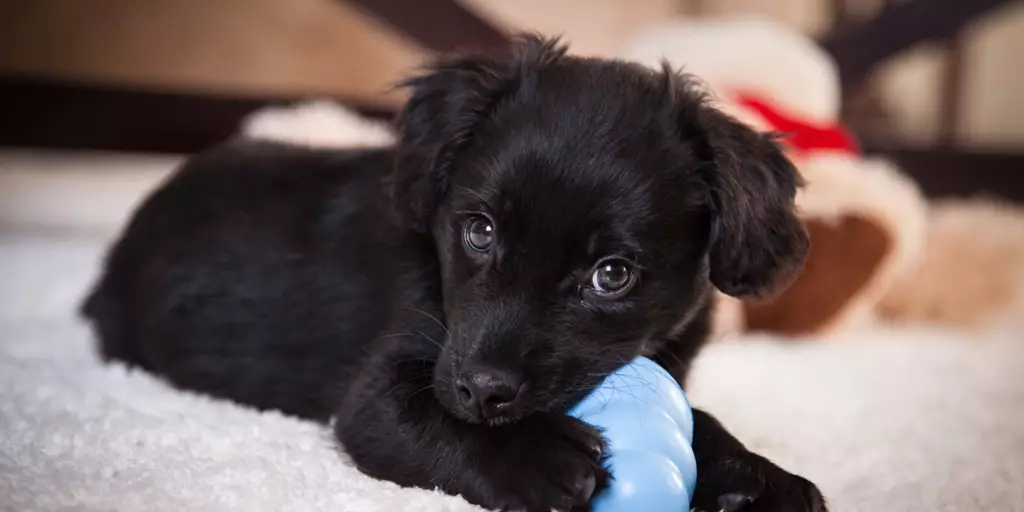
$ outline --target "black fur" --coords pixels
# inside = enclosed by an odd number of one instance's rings
[[[413,93],[400,122],[400,142],[393,150],[319,151],[238,140],[193,158],[142,206],[109,256],[105,274],[84,307],[99,333],[103,354],[164,376],[178,386],[322,421],[334,416],[337,439],[363,472],[408,486],[437,487],[488,507],[531,510],[584,509],[593,490],[605,484],[600,433],[563,413],[610,372],[638,354],[649,354],[683,380],[708,330],[711,286],[735,295],[765,296],[797,272],[808,248],[807,237],[792,213],[797,174],[770,137],[757,134],[710,107],[690,78],[667,69],[659,73],[626,63],[571,57],[556,43],[527,37],[507,56],[444,59],[407,84]],[[695,446],[701,477],[694,503],[698,510],[825,510],[815,486],[748,451],[707,414],[697,410]],[[605,293],[591,278],[595,265],[607,255],[634,273],[621,297]],[[482,218],[494,226],[492,244],[485,253],[470,249],[463,231]],[[497,386],[512,393],[490,410],[465,388],[472,381],[489,390]]]

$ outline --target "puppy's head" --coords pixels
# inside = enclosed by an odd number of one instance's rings
[[[802,263],[809,243],[792,210],[798,176],[770,137],[761,136],[711,107],[690,78],[667,69],[660,72],[621,62],[571,57],[553,41],[526,37],[505,57],[471,56],[442,61],[408,83],[413,93],[403,115],[393,194],[405,222],[435,238],[442,268],[445,315],[450,332],[434,374],[437,397],[455,414],[469,421],[507,422],[534,411],[566,409],[614,369],[657,344],[703,308],[712,285],[734,296],[765,295],[792,276]]]

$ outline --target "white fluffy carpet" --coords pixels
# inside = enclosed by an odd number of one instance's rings
[[[50,201],[52,215],[35,224],[0,217],[8,232],[0,234],[0,510],[207,510],[476,511],[462,500],[427,491],[404,489],[360,475],[319,426],[177,391],[149,376],[97,362],[87,328],[74,318],[73,309],[93,277],[108,236],[109,218],[86,222],[103,236],[64,233],[52,229],[57,220],[74,217],[70,209],[90,206]],[[1024,511],[1024,337],[1019,333],[996,333],[982,337],[945,332],[881,329],[832,340],[779,341],[753,338],[717,343],[701,357],[690,391],[691,401],[712,411],[753,448],[819,483],[836,511]],[[48,166],[24,155],[15,158],[0,156],[0,190],[16,181],[24,194],[33,192],[27,168]],[[136,198],[99,196],[91,200],[129,206]],[[84,180],[102,179],[98,174],[72,174]],[[154,169],[153,181],[164,173]]]

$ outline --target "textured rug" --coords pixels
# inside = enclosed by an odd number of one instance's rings
[[[361,475],[319,425],[178,391],[149,375],[99,363],[88,330],[73,316],[73,309],[95,274],[106,240],[93,235],[0,234],[0,510],[121,510],[125,511],[238,510],[456,511],[478,510],[460,499],[424,490],[405,489]],[[1024,511],[1024,339],[1016,333],[995,333],[980,340],[945,332],[883,329],[837,339],[788,341],[754,338],[717,342],[700,358],[689,394],[693,403],[714,412],[747,444],[819,484],[836,511]]]
[[[103,510],[138,511],[478,511],[461,499],[430,491],[405,489],[361,475],[334,445],[322,426],[173,389],[153,376],[98,362],[89,331],[73,313],[97,271],[104,250],[134,205],[180,161],[180,157],[0,150],[0,511]],[[713,344],[700,356],[687,393],[693,403],[713,413],[748,446],[818,483],[835,511],[1024,511],[1024,332],[1004,331],[981,335],[946,331],[878,328],[827,340],[729,339]],[[324,105],[265,111],[248,120],[247,131],[254,135],[319,146],[384,144],[391,138],[386,131]]]

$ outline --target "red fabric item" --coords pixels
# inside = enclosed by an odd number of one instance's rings
[[[816,125],[785,112],[754,94],[738,93],[735,100],[744,107],[754,111],[773,127],[773,130],[781,134],[785,143],[799,151],[830,150],[847,152],[855,154],[859,154],[859,146],[853,135],[841,125]]]

